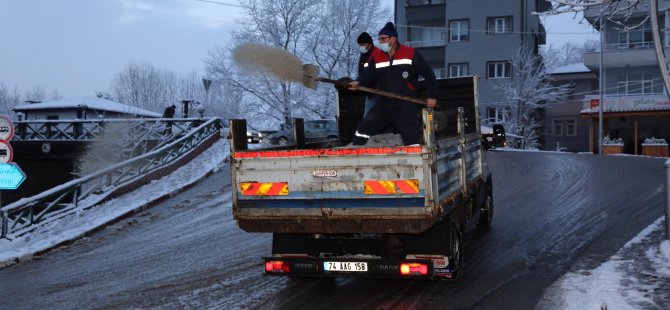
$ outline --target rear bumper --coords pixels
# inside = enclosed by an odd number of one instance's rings
[[[431,217],[418,219],[317,219],[285,218],[287,219],[275,218],[271,219],[255,218],[250,219],[238,217],[237,222],[240,228],[248,232],[296,233],[305,233],[312,234],[316,233],[327,234],[352,233],[406,233],[417,234],[425,231],[432,227],[436,220]]]
[[[410,260],[392,259],[377,259],[373,258],[369,259],[353,258],[296,258],[274,257],[263,257],[265,263],[276,261],[281,261],[288,264],[288,272],[265,272],[266,275],[277,276],[318,277],[358,277],[381,278],[416,279],[430,280],[439,275],[435,274],[432,261],[428,259],[414,259]],[[364,272],[327,271],[324,267],[324,262],[367,262],[368,270]],[[418,273],[414,273],[409,275],[402,275],[400,270],[403,263],[412,263],[425,264],[428,272],[424,275]]]

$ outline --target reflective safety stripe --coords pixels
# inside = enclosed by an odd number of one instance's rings
[[[364,194],[369,195],[378,195],[401,194],[419,194],[419,181],[416,179],[410,179],[408,180],[372,180],[364,181]]]
[[[368,63],[366,63],[368,62],[364,63],[363,67],[366,68],[368,67]]]
[[[356,136],[368,139],[371,137],[369,135],[365,135],[360,133],[357,131],[355,133]]]
[[[388,67],[390,64],[391,63],[387,61],[385,62],[381,62],[376,64],[376,68],[381,68]]]
[[[269,182],[265,183],[257,182],[240,182],[240,191],[242,195],[247,196],[284,196],[288,195],[288,182]]]
[[[412,65],[412,60],[410,59],[398,59],[393,61],[392,65]]]

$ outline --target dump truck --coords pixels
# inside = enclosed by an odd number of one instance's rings
[[[357,276],[386,278],[455,279],[463,271],[463,229],[471,221],[483,229],[491,224],[494,209],[492,182],[481,135],[477,89],[478,77],[438,79],[438,107],[421,109],[423,139],[420,145],[350,146],[357,125],[362,119],[365,94],[340,88],[337,94],[338,140],[305,144],[301,120],[295,120],[295,145],[265,149],[248,149],[246,143],[246,121],[231,119],[231,145],[232,205],[234,218],[242,230],[254,233],[272,233],[272,251],[264,258],[265,274],[298,277],[352,277]]]

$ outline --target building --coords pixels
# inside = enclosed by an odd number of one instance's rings
[[[605,92],[603,109],[604,135],[608,135],[612,138],[621,138],[624,143],[624,153],[640,154],[642,144],[647,137],[663,138],[670,142],[670,101],[664,88],[661,74],[655,52],[650,21],[646,19],[649,14],[648,5],[638,5],[635,12],[621,12],[605,19],[603,61]],[[582,116],[591,121],[593,142],[592,149],[597,151],[598,141],[598,115],[600,103],[599,95],[585,96],[585,107],[581,112]],[[598,74],[600,67],[600,50],[584,53],[584,65]],[[659,1],[659,28],[663,29],[670,24],[670,3],[666,1]],[[600,7],[592,7],[585,12],[585,17],[595,28],[599,30]],[[666,55],[670,55],[670,32],[662,32],[660,34]],[[610,20],[632,27],[630,31]]]
[[[13,110],[17,116],[21,116],[19,120],[46,120],[79,119],[116,118],[135,118],[139,117],[160,118],[162,114],[132,106],[96,97],[85,97],[83,98],[75,98],[23,104],[15,106]]]
[[[572,152],[585,152],[590,151],[589,144],[591,137],[591,122],[586,118],[580,117],[580,113],[585,107],[585,98],[598,93],[598,76],[582,63],[578,63],[555,68],[549,72],[554,86],[567,85],[571,85],[571,90],[565,102],[550,105],[546,108],[544,116],[544,126],[543,139],[545,143],[544,149],[549,150],[558,150]]]
[[[472,75],[480,76],[479,100],[483,119],[493,122],[502,121],[503,113],[496,108],[495,104],[503,100],[494,88],[495,83],[502,79],[514,78],[511,73],[511,56],[524,44],[537,55],[539,45],[545,44],[546,34],[538,16],[531,13],[545,11],[551,7],[550,1],[541,0],[395,0],[395,19],[400,41],[418,49],[434,70],[438,78],[454,77]]]

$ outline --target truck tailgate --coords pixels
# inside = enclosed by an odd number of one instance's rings
[[[431,169],[427,159],[427,151],[420,146],[404,147],[387,147],[274,151],[266,150],[234,152],[232,161],[234,214],[239,226],[246,231],[255,232],[296,233],[417,233],[430,228],[436,219],[437,212],[433,208],[431,184]]]

